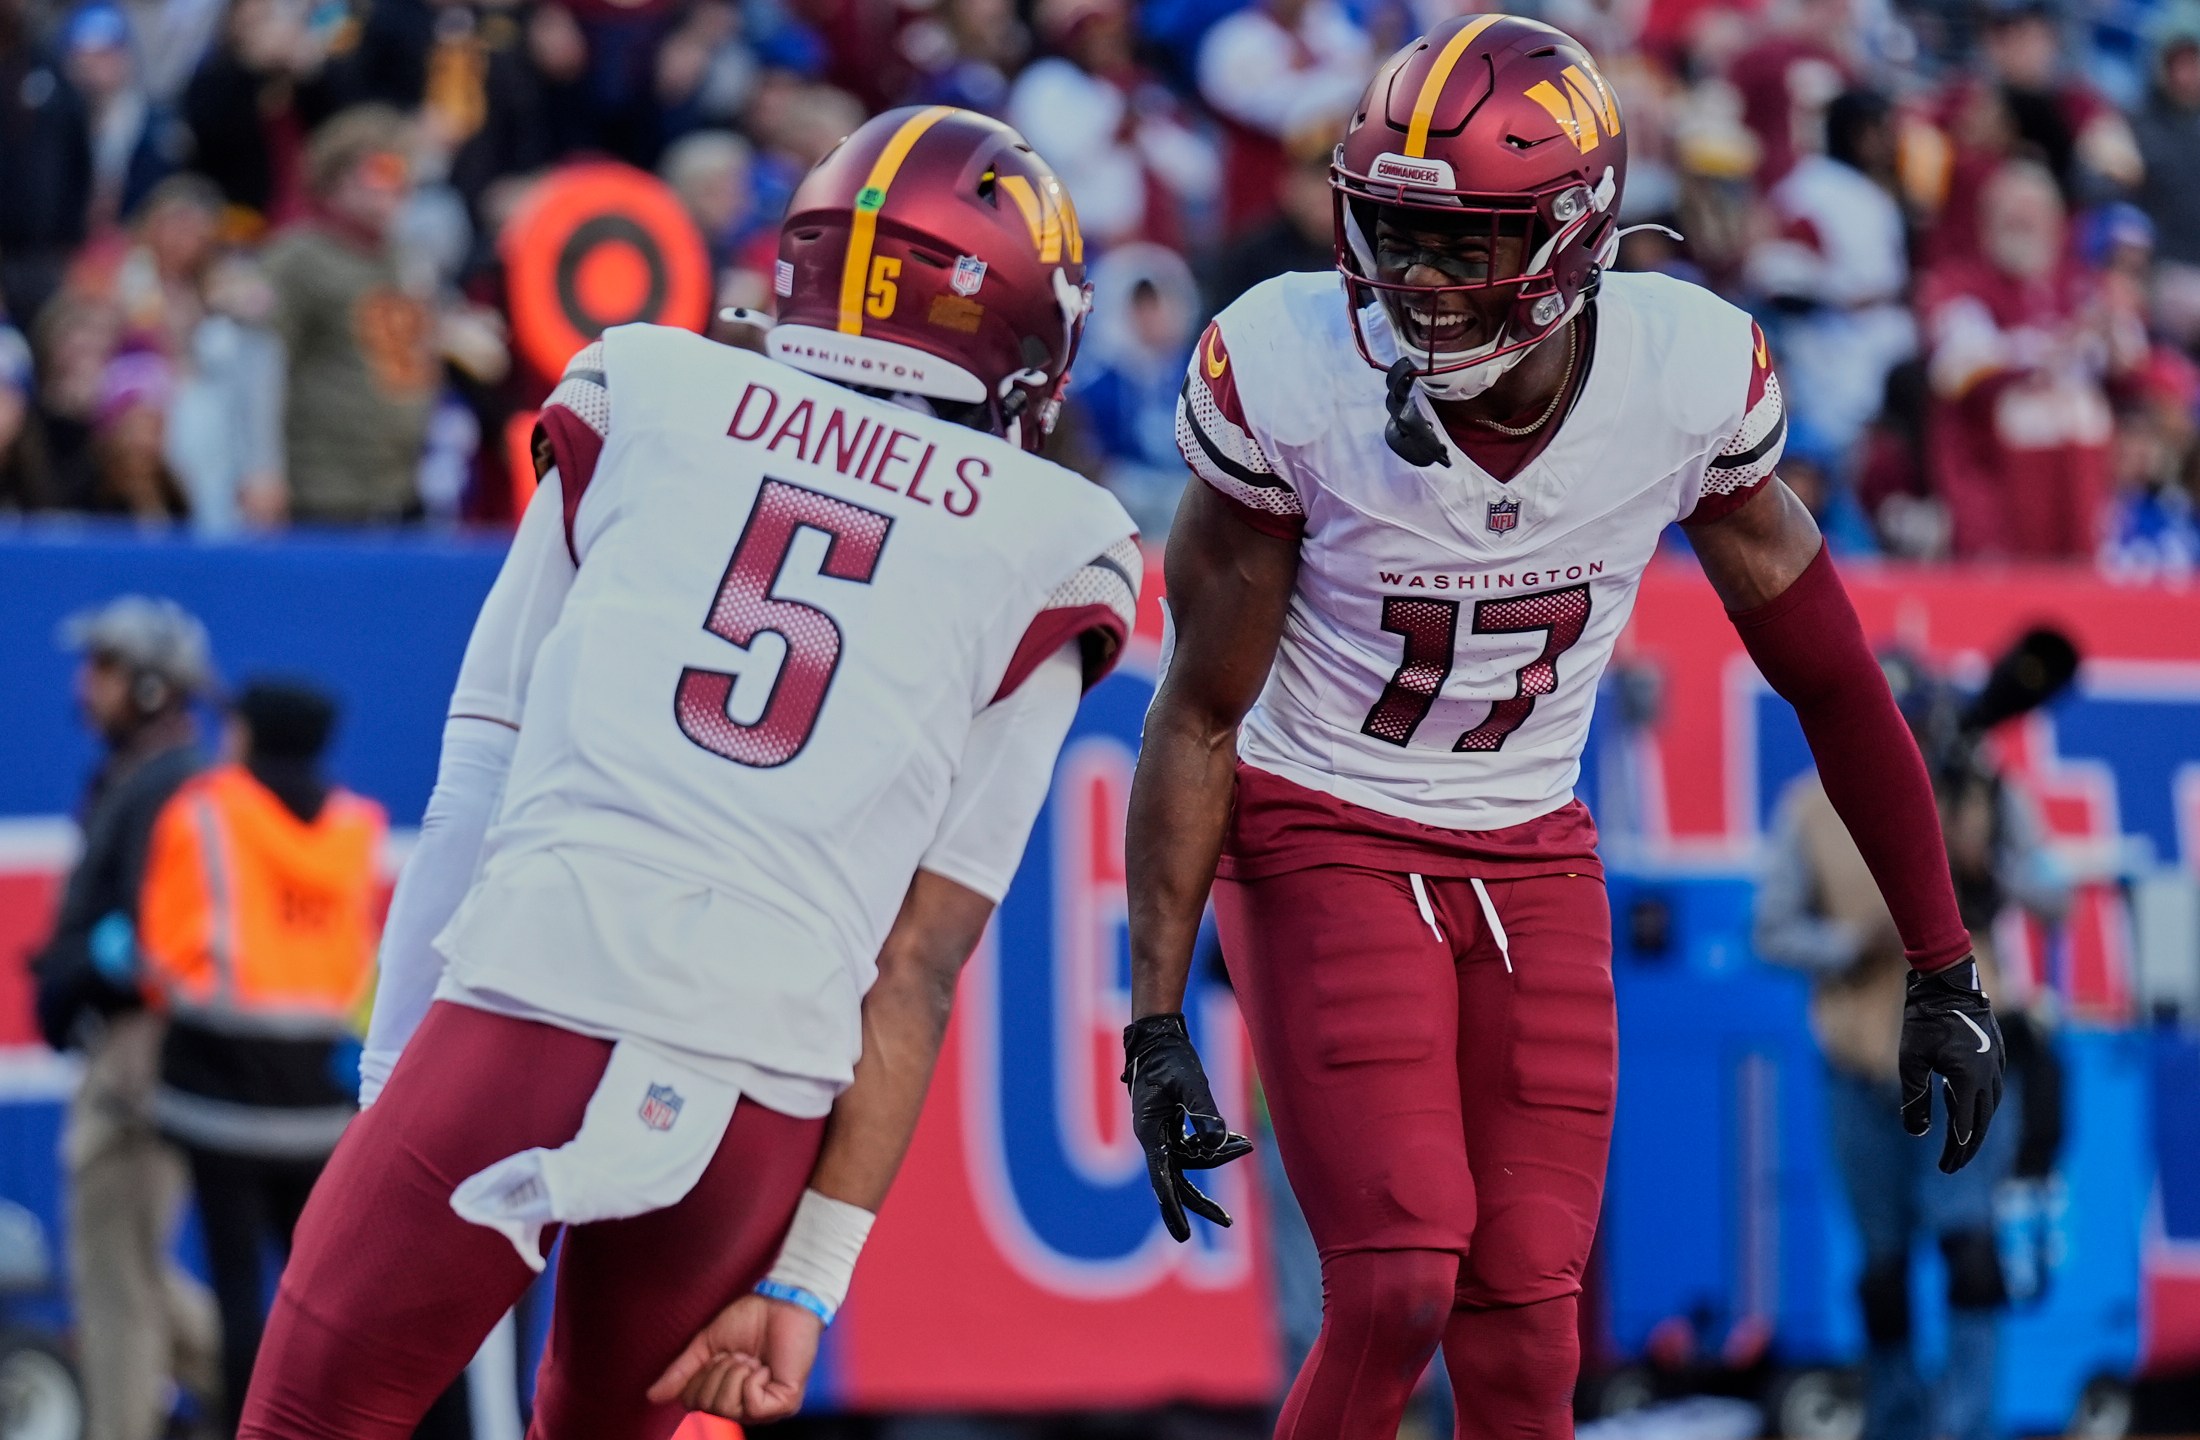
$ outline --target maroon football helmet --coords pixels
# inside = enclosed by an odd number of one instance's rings
[[[1376,73],[1332,165],[1336,262],[1344,277],[1361,354],[1379,369],[1412,358],[1423,388],[1439,398],[1465,398],[1485,389],[1538,343],[1580,311],[1617,249],[1618,207],[1626,172],[1626,142],[1616,99],[1586,50],[1563,32],[1536,21],[1486,13],[1447,22],[1394,56]],[[1516,245],[1524,263],[1519,273],[1498,274],[1493,263],[1479,277],[1431,287],[1384,280],[1377,263],[1376,232],[1384,211],[1415,212],[1395,219],[1487,242],[1490,256]],[[1445,294],[1511,289],[1498,333],[1473,348],[1446,349],[1433,322]],[[1369,326],[1388,328],[1390,344],[1374,343]]]
[[[1060,180],[1012,127],[978,114],[946,106],[892,110],[868,121],[819,162],[796,190],[781,232],[775,279],[778,321],[766,340],[772,356],[794,367],[851,386],[927,397],[940,413],[1036,450],[1051,427],[1090,303],[1078,217]]]

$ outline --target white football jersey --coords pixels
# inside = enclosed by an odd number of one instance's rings
[[[1385,444],[1385,375],[1361,359],[1334,274],[1293,274],[1259,285],[1216,318],[1193,357],[1179,413],[1179,444],[1195,474],[1243,507],[1257,528],[1301,536],[1300,570],[1275,666],[1239,737],[1243,762],[1375,811],[1454,829],[1492,830],[1534,819],[1570,801],[1599,680],[1666,524],[1730,511],[1771,478],[1786,426],[1762,337],[1747,315],[1707,291],[1657,274],[1608,274],[1597,297],[1593,357],[1579,396],[1545,450],[1507,483],[1489,476],[1446,439],[1451,465],[1414,468]]]
[[[1107,491],[995,438],[852,391],[683,331],[630,325],[581,352],[543,413],[563,488],[572,585],[535,655],[502,806],[484,841],[479,878],[437,944],[448,962],[446,985],[519,1011],[837,1086],[850,1079],[877,952],[921,863],[999,898],[1016,854],[976,876],[932,858],[974,721],[1065,645],[1083,642],[1089,683],[1107,668],[1132,626],[1141,563],[1130,520]]]

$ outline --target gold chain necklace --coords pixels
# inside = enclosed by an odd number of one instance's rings
[[[1578,319],[1568,325],[1568,345],[1566,365],[1560,383],[1546,408],[1538,418],[1524,427],[1510,427],[1486,420],[1476,419],[1470,423],[1510,438],[1524,438],[1534,434],[1550,422],[1568,393],[1578,356],[1577,331]]]

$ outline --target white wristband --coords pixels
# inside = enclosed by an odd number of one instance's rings
[[[803,1193],[777,1259],[767,1277],[767,1283],[806,1291],[818,1297],[834,1312],[844,1301],[855,1265],[875,1219],[874,1213],[809,1188]]]

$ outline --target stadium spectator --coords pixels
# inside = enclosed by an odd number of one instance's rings
[[[1035,16],[1039,37],[1048,53],[1023,71],[1009,95],[1007,118],[1050,162],[1073,197],[1086,236],[1099,246],[1142,238],[1182,248],[1187,237],[1187,207],[1213,195],[1219,176],[1216,154],[1209,142],[1192,128],[1180,102],[1136,63],[1128,0],[1041,0]]]
[[[212,1301],[168,1256],[186,1184],[182,1159],[155,1128],[151,1107],[164,1026],[143,1004],[136,982],[139,899],[154,821],[162,805],[202,764],[190,702],[213,684],[210,642],[201,622],[173,602],[127,595],[69,620],[61,638],[84,656],[76,678],[77,703],[107,752],[87,788],[82,811],[83,849],[67,880],[52,935],[33,961],[40,1026],[49,1046],[84,1052],[84,1076],[71,1103],[61,1146],[67,1191],[69,1271],[86,1405],[85,1440],[152,1440],[164,1433],[171,1376],[204,1400],[218,1393],[217,1327]]]
[[[189,516],[188,498],[166,458],[166,414],[175,390],[174,369],[166,358],[152,349],[135,349],[118,354],[104,367],[92,439],[86,455],[90,467],[73,481],[73,508],[126,516],[148,526],[164,526]]]
[[[84,474],[106,364],[123,338],[119,314],[111,301],[63,291],[41,313],[31,335],[38,380],[37,407],[59,498],[67,504],[72,484]]]
[[[831,86],[804,82],[790,73],[766,76],[753,93],[744,116],[745,127],[758,146],[753,174],[760,216],[776,224],[801,177],[838,142],[860,125],[866,114],[854,96]]]
[[[12,327],[0,323],[0,513],[48,509],[56,502],[35,400],[35,377],[30,346],[21,333]]]
[[[1150,544],[1167,535],[1186,476],[1176,443],[1176,404],[1200,315],[1199,294],[1188,265],[1176,252],[1157,245],[1134,243],[1111,250],[1091,271],[1095,306],[1073,378],[1072,401],[1084,411],[1087,438],[1100,453],[1099,479],[1118,497]]]
[[[1789,312],[1773,329],[1794,419],[1809,424],[1838,454],[1848,451],[1878,408],[1889,371],[1916,352],[1916,325],[1906,302],[1908,273],[1906,221],[1894,196],[1896,141],[1891,104],[1874,91],[1848,91],[1826,109],[1826,152],[1803,156],[1767,196],[1771,215],[1779,230],[1753,246],[1747,272],[1750,285]]]
[[[1334,262],[1334,215],[1329,170],[1336,135],[1341,132],[1344,116],[1326,115],[1308,120],[1286,138],[1283,151],[1285,166],[1277,192],[1278,210],[1271,220],[1218,250],[1209,275],[1207,301],[1210,312],[1219,311],[1255,285],[1278,274],[1328,270]]]
[[[304,7],[277,0],[231,0],[222,38],[193,74],[183,96],[182,113],[195,139],[194,167],[214,181],[228,202],[277,225],[303,214],[308,204],[303,158],[307,134],[341,107],[340,89],[328,66],[330,49],[347,39],[342,12],[319,6],[309,18]]]
[[[903,34],[903,47],[918,71],[909,95],[913,102],[957,105],[989,114],[1000,114],[1006,106],[1011,76],[1022,68],[1032,39],[1009,0],[946,0],[936,18],[922,17]]]
[[[118,0],[130,29],[131,47],[140,80],[152,105],[174,113],[180,104],[185,87],[220,32],[227,8],[221,0]]]
[[[570,9],[553,1],[531,6],[517,16],[493,16],[479,24],[485,53],[479,125],[458,142],[451,164],[451,183],[468,202],[479,230],[492,231],[486,199],[490,186],[503,179],[530,174],[597,143],[598,126],[584,81],[588,64],[588,42]]]
[[[1284,143],[1312,118],[1332,122],[1353,109],[1375,64],[1368,38],[1335,0],[1258,0],[1210,29],[1199,50],[1198,73],[1200,96],[1225,122],[1222,232],[1227,238],[1241,235],[1275,216],[1288,167]]]
[[[87,107],[92,145],[93,183],[88,215],[89,230],[97,233],[132,213],[153,187],[183,160],[190,141],[175,118],[153,101],[138,77],[128,21],[120,8],[103,0],[92,0],[69,17],[63,43],[67,76]]]
[[[769,224],[759,224],[752,178],[753,152],[747,141],[735,132],[704,129],[685,136],[668,148],[660,166],[660,175],[681,199],[702,235],[715,269],[722,274],[729,269],[768,270],[776,241]]]
[[[176,358],[188,353],[193,333],[206,313],[202,285],[216,252],[223,207],[219,193],[203,177],[181,173],[160,182],[136,208],[130,228],[96,240],[81,252],[67,279],[68,291],[111,305],[127,342]]]
[[[1995,1190],[2011,1176],[2024,1141],[2033,1139],[2018,1072],[1977,1157],[1954,1175],[1938,1173],[1932,1150],[1904,1132],[1897,1069],[1898,1022],[1910,967],[1886,909],[1814,771],[1793,781],[1780,799],[1755,905],[1755,944],[1762,957],[1813,977],[1812,1026],[1827,1063],[1831,1145],[1864,1245],[1864,1267],[1857,1290],[1867,1342],[1865,1440],[1996,1440],[1993,1406],[2000,1313],[2008,1300],[1995,1232]],[[1955,693],[1911,656],[1883,657],[1894,693],[1933,769],[1961,916],[1971,932],[1981,982],[2009,1034],[2025,1027],[1994,965],[1991,930],[1998,915],[2010,904],[2048,921],[2061,918],[2069,889],[2046,854],[2044,825],[2024,791],[1976,765],[1961,736]],[[1919,1376],[1912,1341],[1909,1279],[1915,1239],[1935,1240],[1947,1262],[1947,1359],[1931,1392]]]
[[[2127,189],[2140,181],[2141,158],[2127,118],[2066,63],[2065,25],[2055,0],[2006,0],[1991,9],[1979,53],[1983,81],[1996,89],[2011,118],[2016,145],[2042,158],[2072,203],[2084,204]]]
[[[2153,83],[2135,123],[2137,144],[2144,163],[2144,178],[2136,198],[2154,222],[2162,249],[2155,279],[2154,316],[2166,337],[2190,349],[2200,339],[2200,3],[2186,0],[2169,11],[2156,44]]]
[[[140,924],[147,987],[169,1018],[153,1109],[161,1128],[188,1155],[221,1322],[224,1393],[230,1430],[236,1427],[259,1345],[269,1290],[262,1257],[270,1250],[285,1257],[309,1192],[355,1111],[358,1040],[351,1024],[371,988],[376,930],[373,914],[384,817],[380,807],[329,783],[320,763],[336,719],[335,702],[310,684],[262,680],[241,691],[226,726],[223,764],[186,782],[159,812],[146,865]]]
[[[84,104],[38,39],[29,0],[0,0],[0,311],[27,323],[35,319],[59,286],[72,249],[85,238],[92,184],[91,138]]]
[[[2114,458],[2116,497],[2103,556],[2103,568],[2110,576],[2127,581],[2168,580],[2185,584],[2200,568],[2200,514],[2196,514],[2194,482],[2200,471],[2200,424],[2196,424],[2196,406],[2200,406],[2200,366],[2174,347],[2157,346],[2118,407]]]
[[[441,376],[434,316],[425,302],[402,287],[390,236],[412,188],[407,150],[412,135],[401,113],[375,105],[347,111],[315,134],[307,160],[316,207],[314,216],[285,232],[269,248],[266,265],[276,296],[274,323],[287,360],[286,442],[288,513],[299,521],[330,523],[390,522],[409,518],[417,509],[416,471]]]
[[[1818,148],[1826,105],[1857,81],[1851,54],[1859,6],[1852,0],[1783,0],[1768,13],[1772,23],[1764,35],[1735,56],[1726,76],[1742,100],[1740,118],[1758,142],[1760,161],[1756,173],[1763,188],[1779,183],[1798,159]]]
[[[265,277],[250,257],[233,254],[217,259],[206,274],[204,293],[207,314],[193,330],[168,418],[166,453],[188,497],[193,528],[205,535],[227,534],[242,526],[265,529],[282,523],[288,493],[283,480],[283,352],[267,326],[275,301]]]
[[[2072,560],[2094,555],[2109,495],[2110,413],[2106,382],[2144,358],[2145,341],[2142,317],[2112,307],[2067,251],[2063,205],[2051,173],[2033,161],[2008,161],[1981,194],[1981,260],[1945,262],[1923,280],[1921,302],[1934,404],[1928,435],[1929,471],[1951,514],[1956,555]]]
[[[1915,360],[1897,367],[1889,376],[1881,409],[1867,429],[1855,463],[1855,489],[1859,504],[1871,521],[1882,549],[1888,554],[1919,561],[1942,560],[1948,555],[1951,525],[1947,506],[1935,492],[1926,473],[1928,418],[1933,408],[1924,363]]]

